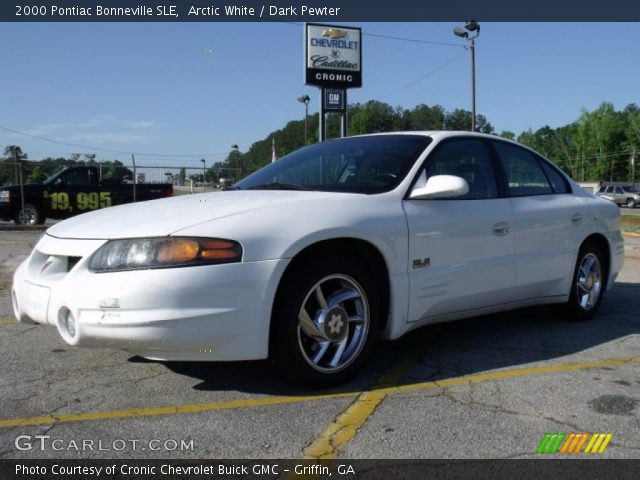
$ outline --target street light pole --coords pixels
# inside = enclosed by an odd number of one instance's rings
[[[476,78],[475,55],[475,41],[480,33],[480,25],[475,20],[471,20],[466,23],[464,27],[455,27],[453,31],[456,36],[467,39],[471,55],[471,69],[472,103],[471,131],[476,132]],[[476,33],[472,37],[470,33]]]
[[[309,144],[308,143],[308,107],[310,100],[310,96],[305,94],[297,99],[299,102],[304,103],[305,109],[304,126],[305,132],[304,137],[305,145]]]
[[[470,38],[471,61],[471,65],[472,97],[472,108],[471,129],[472,133],[476,131],[476,85],[475,62],[475,37]]]
[[[242,179],[242,156],[239,150],[239,145],[235,144],[231,147],[236,151],[237,155],[236,164],[237,164],[238,178],[236,181],[238,181]]]

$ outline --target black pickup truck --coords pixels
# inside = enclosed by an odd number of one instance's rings
[[[29,184],[0,187],[0,219],[13,221],[18,225],[34,225],[43,224],[47,218],[60,219],[66,218],[89,211],[110,206],[171,196],[173,195],[173,186],[169,184],[155,184],[145,183],[139,184],[125,183],[121,180],[100,179],[97,167],[87,166],[77,166],[64,169],[41,184]]]

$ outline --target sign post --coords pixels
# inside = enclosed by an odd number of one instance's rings
[[[347,88],[358,88],[362,86],[362,33],[360,28],[307,23],[305,30],[305,84],[320,87],[319,141],[326,140],[326,127],[325,116],[327,112],[335,112],[341,114],[341,136],[347,136]]]

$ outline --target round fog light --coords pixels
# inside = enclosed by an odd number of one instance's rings
[[[58,326],[61,334],[65,340],[69,341],[74,339],[76,335],[76,321],[73,315],[69,309],[63,306],[58,313]]]
[[[19,310],[17,298],[15,290],[12,290],[11,296],[12,298],[12,306],[15,318],[19,321],[20,319],[20,312]]]

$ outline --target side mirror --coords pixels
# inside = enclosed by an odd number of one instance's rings
[[[419,186],[420,182],[415,186],[410,195],[409,199],[433,199],[465,196],[469,190],[468,182],[461,177],[449,175],[436,175],[429,178],[423,186]]]
[[[61,178],[57,178],[54,183],[57,187],[58,186],[63,184],[63,180]]]

